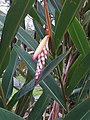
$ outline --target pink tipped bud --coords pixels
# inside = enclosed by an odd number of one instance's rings
[[[49,35],[48,35],[44,37],[42,41],[41,41],[34,54],[32,59],[35,60],[36,60],[36,59],[38,56],[42,51],[44,47],[49,39]]]

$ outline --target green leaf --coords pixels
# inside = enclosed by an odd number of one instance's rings
[[[72,65],[69,70],[67,75],[66,86],[68,87],[71,81],[71,79],[75,70],[78,65],[78,63],[79,65],[84,56],[83,55],[79,55],[78,57]]]
[[[18,100],[29,92],[32,91],[35,86],[35,81],[33,79],[32,81],[25,85],[16,93],[14,95],[10,101],[9,101],[8,105],[8,109],[11,110],[14,105],[15,105]]]
[[[48,96],[54,100],[56,100],[65,110],[64,96],[63,98],[62,92],[60,86],[59,86],[51,75],[49,75],[41,82],[40,83],[41,86]],[[57,93],[57,91],[58,91],[58,92]]]
[[[9,62],[10,54],[10,49],[8,47],[7,53],[3,62],[2,66],[1,67],[2,69],[0,71],[0,76],[1,76],[3,72],[6,68]]]
[[[42,93],[42,94],[38,100],[30,113],[28,117],[28,120],[40,120],[41,119],[43,114],[45,110],[49,104],[49,97],[44,93]]]
[[[81,54],[82,54],[86,55],[90,50],[90,46],[85,33],[81,25],[77,19],[74,19],[70,26],[69,27],[69,33],[71,37],[73,42],[74,42],[75,46]]]
[[[43,78],[45,78],[44,85],[45,83],[46,88],[48,88],[48,91],[49,89],[51,95],[52,95],[51,97],[57,100],[59,103],[60,104],[63,106],[64,106],[64,102],[63,97],[60,96],[63,96],[59,94],[61,94],[60,87],[56,84],[54,80],[51,76],[52,75],[47,75],[51,72],[52,68],[53,70],[55,66],[56,67],[57,64],[66,56],[68,52],[67,53],[60,56],[56,59],[56,63],[54,60],[51,65],[55,62],[55,64],[51,67],[51,71],[50,69],[47,74],[44,75],[46,76],[41,76],[41,77],[38,82],[42,81]],[[30,71],[31,71],[31,75],[33,76],[35,75],[36,63],[37,62],[32,61],[32,56],[27,53],[18,46],[16,45],[15,44],[14,49],[17,53],[19,56],[20,54],[20,56],[27,66]],[[27,93],[35,87],[35,81],[31,81],[31,82],[24,86],[13,98],[12,102],[9,104],[13,104],[10,106],[13,106],[14,102],[15,104],[17,100],[21,97]],[[56,91],[60,91],[58,93],[54,91],[56,90],[52,89],[55,88],[58,90]],[[51,82],[51,80],[53,85],[51,87],[49,83]],[[47,80],[50,81],[48,84]]]
[[[83,15],[83,19],[82,24],[85,25],[90,23],[90,10],[89,10]]]
[[[44,38],[45,34],[44,30],[42,26],[36,23],[38,22],[34,21],[34,24],[36,31],[40,37],[40,38]]]
[[[88,111],[87,112],[83,117],[82,120],[90,120],[90,110]]]
[[[44,18],[45,20],[45,15],[44,8],[40,2],[38,0],[38,4],[37,2],[38,6],[37,12],[40,16],[41,14]]]
[[[50,0],[47,1],[49,11],[53,16],[54,18],[55,16],[55,9],[51,3]]]
[[[65,32],[70,24],[74,18],[83,1],[84,0],[66,0],[61,11],[59,15],[57,25],[56,23],[55,37],[54,41],[55,45],[55,51],[57,51],[62,40],[62,38]]]
[[[18,57],[16,51],[15,53],[14,48],[11,53],[10,60],[5,72],[2,79],[2,86],[6,100],[8,100],[12,92],[10,92],[13,86],[12,82],[13,78],[13,75],[16,69]]]
[[[81,79],[85,77],[85,75],[89,72],[90,68],[90,53],[88,54],[87,54],[77,66],[76,69],[75,69],[73,74],[69,85],[66,91],[68,96],[69,95],[71,94],[71,93],[80,81]]]
[[[47,76],[44,80],[39,83],[41,86],[45,91],[47,95],[50,95],[48,96],[54,99],[65,109],[64,100],[60,87],[59,87],[54,79],[50,74],[49,76]],[[16,102],[23,96],[27,94],[29,92],[33,90],[35,86],[35,81],[33,80],[27,84],[20,89],[12,98],[8,105],[8,109],[11,109]]]
[[[27,14],[32,6],[32,5],[34,1],[35,0],[29,0],[25,1],[27,0],[21,0],[23,1],[16,0],[12,5],[8,12],[8,14],[7,14],[3,30],[2,37],[2,42],[0,44],[0,57],[1,55],[0,62],[0,68],[1,70],[1,66],[4,60],[7,53],[7,50],[11,41],[12,41],[17,31],[19,26],[24,18]],[[8,24],[9,23],[11,24]]]
[[[21,27],[20,27],[17,34],[18,39],[26,45],[27,45],[27,48],[28,46],[31,50],[35,50],[37,48],[38,44],[36,40],[32,38],[28,32]]]
[[[82,87],[81,91],[79,95],[78,99],[79,103],[81,99],[82,100],[87,94],[90,88],[90,76],[88,76],[85,80]]]
[[[60,0],[50,0],[51,3],[55,9],[56,10],[60,12],[61,10],[61,5]]]
[[[87,119],[83,119],[87,114],[90,110],[90,98],[86,100],[78,105],[66,115],[66,117],[62,120],[77,120],[75,119],[80,120],[85,120]]]
[[[30,13],[29,11],[30,16],[40,24],[41,24],[41,21],[39,16],[37,12],[33,6],[30,10]]]
[[[65,109],[64,100],[60,87],[59,87],[54,79],[50,74],[49,76],[47,76],[44,80],[39,83],[41,86],[45,91],[47,95],[50,95],[48,96],[54,99]],[[21,88],[18,92],[18,93],[15,94],[11,100],[8,105],[8,109],[11,109],[16,102],[23,96],[29,92],[32,91],[35,86],[35,81],[33,80]]]
[[[32,94],[33,90],[32,90],[26,94],[18,100],[18,105],[17,103],[15,113],[23,117],[25,114],[30,104],[30,102],[32,99]],[[24,85],[26,85],[29,81],[30,83],[31,78],[30,71],[28,69],[26,81]]]
[[[38,7],[37,12],[42,23],[42,25],[46,23],[45,15],[44,8],[41,4],[42,3],[38,2]],[[36,19],[36,21],[37,21],[37,20]]]
[[[26,45],[28,46],[26,47],[30,47],[31,50],[35,50],[37,48],[38,44],[38,42],[30,36],[30,34],[25,30],[21,27],[20,27],[17,33],[18,40],[19,38],[20,40],[20,41],[24,43]],[[4,15],[0,15],[0,20],[4,25],[5,16]]]
[[[32,59],[32,56],[28,53],[26,52],[17,45],[16,46],[15,44],[14,49],[16,52],[22,59],[27,66],[30,71],[32,76],[34,76],[36,65],[36,61],[35,63]]]
[[[22,120],[24,119],[19,116],[11,112],[4,109],[0,108],[0,120]]]
[[[45,67],[40,76],[39,80],[42,79],[43,79],[52,72],[52,71],[64,58],[68,55],[70,51],[67,52],[62,54],[55,59],[48,65]]]

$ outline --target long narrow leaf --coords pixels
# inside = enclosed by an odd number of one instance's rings
[[[25,1],[27,0],[21,0],[23,1],[16,0],[16,2],[12,4],[12,5],[9,11],[8,10],[8,14],[7,14],[5,22],[3,31],[2,36],[2,42],[0,44],[0,70],[2,66],[2,64],[3,62],[7,53],[7,50],[11,41],[12,41],[18,29],[18,28],[25,16],[29,11],[32,6],[32,5],[34,1],[35,0],[29,0]],[[9,22],[10,24],[10,25],[8,24]]]
[[[83,55],[79,55],[78,57],[72,65],[69,70],[67,75],[66,86],[68,87],[71,81],[71,79],[75,70],[82,60],[84,56]]]
[[[29,115],[28,118],[28,120],[40,120],[41,119],[44,112],[46,108],[49,104],[49,97],[47,95],[46,96],[44,92],[40,97],[38,101],[36,103]]]
[[[40,83],[40,84],[43,89],[49,97],[53,98],[53,100],[56,100],[65,110],[65,107],[64,98],[61,90],[59,85],[58,85],[54,79],[51,75],[49,75],[41,82]],[[58,91],[58,92],[57,93],[57,91]]]
[[[83,77],[85,77],[85,75],[89,72],[90,68],[90,53],[86,55],[83,59],[78,65],[75,70],[71,79],[71,81],[67,89],[67,94],[70,95],[70,94],[73,90]]]
[[[0,69],[0,76],[1,76],[3,72],[6,68],[9,62],[10,56],[10,49],[8,47],[7,53],[5,57],[6,59],[5,58],[2,65],[2,69]]]
[[[56,23],[55,37],[54,41],[55,45],[55,51],[57,51],[59,47],[60,43],[62,40],[62,38],[65,32],[70,24],[74,18],[83,1],[84,0],[66,0],[64,4],[60,14],[59,15],[57,25]]]
[[[44,79],[44,80],[40,82],[40,84],[44,90],[45,90],[47,95],[49,95],[49,97],[54,99],[65,109],[64,99],[60,88],[57,84],[53,77],[50,75],[48,76]],[[15,94],[11,100],[8,105],[8,109],[11,109],[22,96],[23,96],[34,89],[35,85],[35,81],[33,80],[27,84],[20,89],[18,93]]]
[[[78,105],[69,113],[67,115],[63,120],[77,120],[75,119],[79,120],[83,120],[83,117],[85,117],[85,116],[90,110],[90,98],[86,100]],[[84,119],[84,120],[85,120],[86,119]]]
[[[22,120],[24,119],[19,116],[11,112],[4,109],[0,108],[0,120]]]
[[[43,78],[45,78],[44,83],[44,84],[46,87],[44,88],[50,88],[48,90],[51,95],[50,96],[54,99],[56,99],[63,107],[64,105],[64,101],[62,95],[59,94],[61,94],[60,87],[59,87],[51,76],[52,75],[47,76],[48,74],[44,74],[46,75],[42,77],[42,79],[39,79],[39,82],[42,81]],[[20,56],[27,66],[30,71],[31,71],[31,75],[34,76],[35,73],[36,63],[32,61],[32,56],[27,53],[19,47],[18,46],[14,46],[14,50],[16,51],[19,56],[20,54]],[[9,104],[10,107],[13,106],[14,102],[15,104],[17,100],[24,95],[30,91],[35,87],[35,81],[34,80],[32,81],[26,85],[17,93],[16,94],[13,98],[10,104],[12,105],[10,106]],[[53,68],[47,72],[49,73],[52,72],[50,71],[56,67],[58,63],[56,62],[53,66]],[[57,58],[58,62],[60,62],[62,60],[60,56],[59,57]],[[65,54],[63,55],[61,55],[63,59],[66,55],[67,54]],[[53,85],[51,87],[49,83],[50,82],[52,82]],[[58,93],[54,91],[60,91]]]
[[[2,85],[5,97],[6,97],[6,99],[7,101],[10,96],[10,92],[12,86],[13,87],[12,81],[13,79],[13,75],[16,69],[18,56],[17,57],[17,53],[13,50],[12,50],[10,58],[10,61],[4,74],[2,80]]]
[[[16,46],[15,44],[14,49],[17,53],[22,59],[25,63],[30,71],[32,76],[34,76],[36,65],[36,61],[35,63],[32,59],[32,56],[28,53],[26,52],[17,45]]]
[[[34,10],[36,9],[32,7],[30,10],[29,15],[30,13],[30,16],[40,24],[41,24],[41,21],[39,16],[36,10]]]
[[[58,0],[50,0],[51,3],[56,10],[60,12],[62,7],[61,8],[61,3],[60,2],[62,1]]]
[[[90,46],[85,33],[81,25],[77,19],[74,19],[72,23],[69,27],[69,33],[72,39],[72,40],[74,43],[76,47],[80,53],[86,55],[90,50]]]
[[[69,50],[68,52],[62,54],[52,61],[42,72],[39,79],[43,79],[48,75],[49,75],[54,68],[69,54]]]
[[[18,39],[26,45],[27,45],[27,48],[28,46],[31,50],[35,50],[37,48],[38,44],[36,40],[32,38],[28,32],[21,27],[20,27],[17,34]]]

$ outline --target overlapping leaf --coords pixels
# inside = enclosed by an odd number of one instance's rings
[[[72,23],[69,27],[69,33],[71,37],[73,42],[74,42],[75,46],[81,54],[86,55],[90,50],[90,46],[85,33],[81,25],[77,19],[74,19]]]
[[[12,41],[18,29],[18,28],[25,16],[29,11],[32,6],[32,5],[34,1],[35,0],[31,0],[25,1],[27,0],[22,0],[22,4],[21,5],[21,1],[15,0],[17,1],[13,3],[9,11],[8,10],[8,14],[7,14],[5,22],[3,31],[2,36],[2,42],[0,44],[0,69],[1,69],[3,62],[7,53],[7,50],[11,41]],[[8,24],[9,22],[10,24],[10,25]]]
[[[0,120],[22,120],[24,119],[19,116],[11,112],[4,109],[0,108]]]
[[[38,101],[36,103],[29,115],[28,118],[28,120],[40,120],[41,119],[44,112],[46,108],[49,104],[49,97],[47,95],[46,96],[44,92],[40,97]]]
[[[4,93],[6,99],[7,101],[10,96],[12,92],[12,90],[11,90],[13,86],[12,81],[13,83],[12,78],[13,80],[13,75],[16,69],[18,56],[17,57],[17,53],[13,50],[12,50],[10,58],[10,61],[6,70],[3,76],[2,81],[2,85]]]
[[[74,18],[83,1],[84,0],[66,0],[64,4],[60,14],[59,15],[57,25],[56,23],[55,37],[54,41],[55,45],[55,51],[57,51],[62,40],[62,38],[65,32],[70,24]]]
[[[62,120],[77,120],[75,119],[80,120],[85,120],[86,117],[87,119],[87,115],[90,111],[90,98],[86,100],[78,105],[71,111],[69,111],[71,112],[67,114],[67,116]],[[89,118],[90,120],[90,117]]]
[[[48,90],[51,95],[50,96],[55,99],[63,106],[64,106],[64,103],[63,98],[61,94],[60,88],[59,87],[54,80],[51,75],[48,74],[52,71],[53,68],[54,69],[58,63],[59,62],[68,54],[66,53],[62,55],[57,58],[56,59],[57,62],[55,62],[55,60],[50,64],[52,65],[51,70],[50,68],[45,75],[45,77],[43,74],[39,80],[39,82],[43,79],[45,78],[44,83],[41,84],[45,84],[42,86],[46,89],[49,88]],[[14,49],[17,53],[19,56],[20,54],[20,56],[27,66],[30,71],[31,71],[31,74],[33,77],[35,73],[36,63],[32,61],[32,56],[27,53],[23,50],[17,46],[15,46]],[[13,101],[9,104],[13,104],[15,102],[21,97],[34,88],[35,85],[35,81],[32,80],[32,81],[23,87],[13,98]],[[49,82],[52,82],[52,86],[50,86]],[[55,91],[59,91],[58,93]],[[47,67],[46,68],[47,70]],[[44,86],[45,85],[45,88]]]
[[[85,75],[89,72],[90,68],[90,51],[81,61],[76,67],[74,71],[69,85],[67,89],[67,94],[70,95],[70,94],[80,81],[84,76],[85,78]]]

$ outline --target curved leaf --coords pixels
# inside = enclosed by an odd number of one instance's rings
[[[49,98],[46,94],[45,96],[45,93],[42,93],[42,94],[36,103],[29,115],[27,120],[40,120],[41,119],[43,114],[45,110],[49,104]]]
[[[20,56],[27,66],[30,71],[32,76],[34,76],[36,65],[36,61],[35,63],[32,59],[32,56],[28,53],[26,52],[17,45],[16,46],[15,44],[14,49],[19,56]]]
[[[3,76],[2,81],[2,86],[6,100],[8,100],[8,99],[10,96],[10,94],[9,94],[11,90],[10,90],[13,85],[12,83],[13,75],[16,69],[18,56],[17,57],[17,53],[13,50],[12,50],[9,63]]]
[[[1,66],[4,60],[7,53],[7,50],[11,41],[12,41],[17,31],[19,26],[26,15],[29,11],[32,6],[32,5],[34,1],[35,0],[29,0],[25,1],[27,0],[21,0],[23,1],[16,0],[12,5],[8,12],[8,14],[7,14],[3,30],[2,37],[2,42],[0,44],[0,68],[1,70]],[[9,22],[10,24],[10,25],[8,24]]]
[[[1,76],[3,72],[6,68],[9,62],[10,56],[10,49],[8,47],[7,53],[3,62],[2,66],[0,67],[3,69],[0,69],[0,76]]]
[[[90,77],[89,75],[86,79],[86,81],[85,81],[80,93],[79,97],[78,98],[78,102],[80,102],[87,94],[90,88]]]
[[[89,72],[90,68],[90,53],[86,55],[81,62],[77,65],[76,69],[75,69],[73,74],[69,85],[66,91],[68,96],[69,94],[70,96],[70,94],[73,90],[83,77],[85,77],[85,75]]]
[[[70,26],[69,27],[69,33],[71,37],[73,42],[74,42],[75,46],[81,54],[82,54],[86,55],[90,50],[90,46],[85,33],[81,25],[77,19],[74,19]]]
[[[87,112],[84,116],[83,116],[81,120],[90,120],[90,110],[88,111]]]
[[[52,61],[50,65],[46,67],[46,68],[42,73],[41,77],[39,78],[38,82],[41,82],[43,78],[44,79],[45,77],[44,84],[46,87],[46,88],[50,88],[47,90],[51,91],[48,93],[50,93],[52,98],[56,99],[59,103],[60,104],[63,106],[64,106],[64,102],[61,94],[60,87],[55,83],[53,77],[52,79],[51,75],[49,75],[52,70],[59,64],[57,63],[60,63],[63,59],[69,52],[65,53],[61,55],[53,61]],[[27,53],[18,46],[14,46],[14,50],[16,51],[19,56],[20,54],[20,56],[24,61],[28,68],[31,72],[31,75],[34,76],[35,72],[36,64],[33,60],[32,62],[32,56]],[[14,96],[13,100],[17,101],[17,99],[18,99],[22,96],[24,95],[35,87],[35,81],[32,81],[25,86]],[[47,80],[51,82],[51,80],[53,85],[51,87],[50,85],[47,81]],[[48,70],[44,76],[43,73],[47,70]],[[54,91],[59,91],[59,93],[58,93]],[[48,68],[49,68],[49,67],[50,67],[51,68],[49,70]],[[55,88],[53,91],[53,87]],[[12,105],[12,102],[11,103]]]
[[[72,76],[76,68],[80,63],[84,56],[83,55],[79,55],[75,62],[73,63],[69,70],[67,75],[66,86],[68,87],[71,81]]]
[[[41,82],[40,83],[41,86],[48,96],[54,100],[55,100],[65,109],[64,97],[63,96],[62,92],[59,85],[58,85],[54,79],[51,75],[49,75]],[[58,92],[57,93],[57,91],[58,91]]]
[[[30,16],[40,24],[41,24],[41,21],[39,16],[37,12],[33,6],[30,10],[30,13],[29,11]]]
[[[41,86],[45,91],[48,96],[49,94],[49,97],[54,99],[65,109],[64,99],[60,88],[57,84],[53,77],[50,75],[48,76],[44,79],[44,80],[39,83]],[[8,105],[8,109],[11,109],[18,100],[23,96],[29,92],[34,89],[35,85],[35,81],[33,79],[32,81],[22,87],[12,98]]]
[[[49,75],[54,68],[68,55],[70,51],[67,52],[62,54],[52,61],[49,65],[45,67],[41,74],[39,79],[43,79],[48,75]]]
[[[69,112],[65,118],[62,120],[77,120],[75,119],[80,120],[85,120],[87,119],[83,119],[90,110],[90,98],[88,99],[76,106],[73,110]]]
[[[0,120],[22,120],[24,119],[19,116],[11,112],[4,109],[0,108]]]
[[[75,16],[83,1],[84,0],[66,0],[64,4],[60,14],[59,15],[58,20],[56,25],[55,36],[54,42],[55,44],[55,51],[57,51],[62,40],[63,35],[72,21],[73,20]]]
[[[61,9],[61,3],[60,2],[62,1],[58,0],[50,0],[50,1],[54,8],[58,10],[60,13]]]
[[[34,25],[37,32],[40,37],[40,38],[44,38],[45,34],[44,30],[42,26],[36,23],[38,22],[34,21]]]
[[[27,45],[27,48],[28,46],[31,50],[35,50],[37,48],[38,44],[36,40],[32,38],[28,32],[21,27],[20,27],[17,34],[18,39],[26,45]]]

